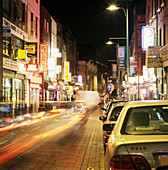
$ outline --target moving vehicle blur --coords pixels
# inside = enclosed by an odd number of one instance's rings
[[[92,91],[80,90],[82,91],[78,91],[77,94],[75,102],[79,102],[83,103],[84,107],[89,108],[96,106],[100,101],[100,97],[98,92],[96,91]]]
[[[146,170],[158,168],[168,168],[168,101],[155,100],[153,101],[141,101],[127,102],[121,112],[118,118],[115,126],[109,138],[107,145],[105,159],[106,169],[118,169],[122,170],[129,169],[146,169]]]

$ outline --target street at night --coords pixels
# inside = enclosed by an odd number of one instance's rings
[[[0,0],[0,170],[168,170],[168,0],[75,0],[71,1],[63,0]]]
[[[29,125],[12,130],[2,134],[0,140],[0,169],[4,170],[7,169],[23,169],[56,169],[60,170],[65,169],[69,170],[74,169],[74,170],[81,169],[104,169],[104,151],[103,146],[102,127],[102,123],[98,118],[100,115],[100,110],[101,109],[97,108],[93,110],[86,113],[87,120],[77,117],[80,115],[73,115],[66,114],[58,115],[58,112],[56,117],[48,118],[34,124]]]

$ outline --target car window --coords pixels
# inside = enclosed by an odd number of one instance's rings
[[[124,130],[121,132],[128,134],[168,134],[168,106],[155,106],[151,107],[146,107],[132,108],[128,110],[123,127]]]
[[[124,106],[120,106],[116,107],[113,109],[111,114],[109,120],[113,121],[117,121],[117,119],[123,107]]]

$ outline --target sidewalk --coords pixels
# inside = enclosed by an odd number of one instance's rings
[[[97,110],[93,110],[91,114],[88,118],[87,125],[86,134],[84,134],[88,137],[82,137],[81,143],[83,144],[81,145],[87,145],[87,146],[83,160],[81,167],[81,170],[91,169],[92,170],[104,170],[105,168],[104,153],[103,140],[102,121],[99,120],[99,117],[101,114],[99,109],[95,109]]]

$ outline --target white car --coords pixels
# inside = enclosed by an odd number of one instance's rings
[[[105,159],[106,169],[121,170],[127,170],[125,169],[134,170],[139,170],[162,169],[168,169],[168,100],[157,100],[151,101],[137,101],[127,102],[121,112],[118,118],[115,126],[109,138],[107,145]]]
[[[106,118],[106,116],[100,116],[99,119],[103,121],[104,121],[103,124],[103,137],[104,147],[105,151],[106,149],[107,142],[113,128],[116,123],[118,117],[120,113],[126,102],[117,102],[119,103],[115,102],[117,103],[113,103],[109,111],[109,113]],[[109,129],[111,126],[111,130]],[[107,129],[108,131],[105,130]]]

